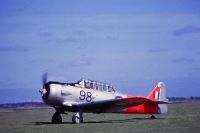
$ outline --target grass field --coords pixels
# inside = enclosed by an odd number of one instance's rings
[[[138,115],[116,114],[84,114],[84,123],[80,124],[71,124],[72,112],[67,115],[63,115],[63,124],[51,124],[51,117],[54,113],[54,109],[0,109],[0,133],[13,133],[11,132],[20,133],[30,133],[34,132],[41,133],[54,133],[58,132],[73,133],[99,133],[103,132],[110,133],[142,133],[140,132],[157,133],[163,132],[170,133],[200,133],[200,101],[193,101],[185,103],[173,104],[169,105],[169,113],[165,115],[156,115],[157,119],[149,119],[149,115]]]

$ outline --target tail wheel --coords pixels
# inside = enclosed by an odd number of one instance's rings
[[[156,119],[156,118],[153,114],[152,116],[151,114],[150,119]]]
[[[55,124],[61,124],[62,122],[62,118],[60,114],[61,113],[55,112],[53,116],[52,117],[52,123]]]

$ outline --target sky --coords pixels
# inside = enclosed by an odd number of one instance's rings
[[[48,80],[53,80],[63,82],[75,82],[82,78],[91,79],[113,84],[118,91],[135,95],[147,95],[158,82],[162,81],[166,84],[168,96],[186,97],[195,96],[200,96],[200,7],[200,0],[104,0],[15,0],[0,0],[0,93],[1,91],[0,103],[20,102],[42,99],[38,91],[42,86],[41,77],[47,71],[49,75]]]

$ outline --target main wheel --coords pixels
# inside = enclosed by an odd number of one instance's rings
[[[62,123],[62,118],[60,114],[61,113],[55,112],[53,116],[52,117],[52,123],[54,124],[58,124]]]
[[[72,118],[72,123],[76,124],[83,123],[83,117],[79,115],[75,114],[74,114]]]

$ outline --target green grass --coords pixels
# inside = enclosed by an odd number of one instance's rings
[[[12,110],[0,109],[0,133],[13,133],[11,132],[20,133],[30,133],[34,132],[41,133],[54,133],[58,132],[73,133],[99,133],[103,132],[110,133],[139,133],[143,132],[154,133],[158,132],[158,133],[162,132],[171,133],[200,133],[200,101],[193,101],[191,102],[177,104],[173,104],[169,105],[169,113],[165,115],[156,115],[157,119],[153,120],[149,119],[149,115],[139,115],[117,114],[84,114],[84,123],[80,124],[71,124],[72,113],[68,113],[68,115],[62,115],[63,119],[63,124],[51,124],[51,118],[54,112],[54,109],[18,109]]]

